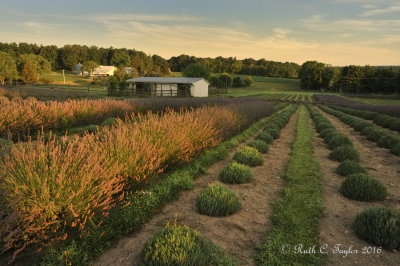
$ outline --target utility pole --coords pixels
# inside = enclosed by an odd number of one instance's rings
[[[64,68],[62,71],[63,73],[63,82],[65,85],[65,77],[64,70],[65,72]]]

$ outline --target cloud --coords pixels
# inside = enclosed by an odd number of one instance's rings
[[[366,11],[361,14],[362,17],[367,17],[381,15],[385,14],[394,13],[400,12],[400,5],[394,5],[386,8],[374,8]]]
[[[98,22],[117,21],[131,21],[154,22],[169,22],[190,21],[195,21],[202,20],[198,17],[185,15],[184,14],[180,15],[175,15],[155,14],[106,14],[100,15],[90,16],[87,18]]]
[[[276,34],[274,35],[276,38],[283,39],[281,38],[286,38],[288,34],[292,32],[292,30],[285,28],[279,27],[274,29],[273,28],[273,32]]]
[[[330,20],[326,19],[321,15],[314,15],[307,18],[302,19],[301,21],[306,29],[310,30],[324,32],[329,33],[347,34],[356,32],[361,33],[374,32],[383,33],[394,32],[398,32],[400,28],[400,19],[347,19],[334,19]]]
[[[44,23],[36,21],[28,21],[24,23],[24,26],[28,28],[29,31],[32,31],[36,33],[46,32],[47,31],[55,29],[54,24],[52,24]]]
[[[310,60],[315,60],[335,65],[358,64],[364,65],[369,64],[399,64],[400,52],[376,46],[372,43],[358,41],[358,42],[321,41],[296,39],[291,35],[296,32],[290,28],[277,27],[263,36],[253,34],[241,27],[237,28],[231,27],[227,28],[220,26],[206,24],[206,20],[199,18],[190,22],[182,23],[178,20],[171,23],[164,23],[161,19],[141,20],[135,17],[133,20],[103,19],[101,21],[106,29],[106,33],[101,38],[109,41],[111,46],[117,43],[123,47],[133,47],[138,50],[158,54],[166,58],[184,53],[201,57],[234,56],[241,58],[264,58],[277,61],[290,61],[300,63]],[[341,21],[334,23],[345,28],[352,24],[360,28],[366,28],[370,27],[370,22],[348,21]],[[322,16],[314,16],[305,20],[308,24],[322,22],[321,31],[329,22],[324,20]],[[386,42],[397,41],[396,35],[388,36]]]

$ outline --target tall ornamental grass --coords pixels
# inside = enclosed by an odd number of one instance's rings
[[[107,215],[108,211],[118,200],[122,199],[123,180],[119,174],[122,166],[107,156],[106,152],[94,144],[91,135],[80,139],[76,138],[60,142],[54,139],[45,143],[43,136],[39,141],[14,145],[5,157],[0,165],[1,182],[0,191],[3,197],[2,216],[6,218],[0,225],[0,231],[2,251],[15,248],[15,254],[30,244],[35,243],[46,245],[61,239],[66,239],[69,232],[78,231],[82,233],[87,222],[92,219],[94,215],[101,216]]]
[[[152,175],[162,172],[169,166],[174,166],[191,161],[200,152],[216,145],[226,137],[236,133],[244,123],[248,123],[244,114],[246,106],[242,108],[225,106],[204,107],[194,110],[187,110],[179,112],[167,111],[162,114],[132,115],[125,120],[117,119],[113,126],[79,137],[65,137],[60,140],[51,137],[49,142],[43,135],[38,140],[12,145],[0,159],[0,203],[3,207],[0,211],[0,217],[4,218],[0,223],[0,252],[11,250],[16,254],[30,244],[37,243],[39,247],[61,240],[65,240],[69,235],[85,234],[85,225],[89,222],[95,224],[99,223],[112,207],[123,199],[124,191],[134,189],[135,183],[140,182]],[[265,109],[265,115],[269,114],[271,110]]]
[[[136,110],[128,101],[120,101],[111,99],[91,100],[76,100],[41,102],[29,97],[29,99],[18,101],[11,101],[0,104],[0,136],[15,139],[13,140],[26,139],[29,135],[36,134],[38,130],[58,129],[63,130],[73,127],[84,125],[90,123],[97,123],[102,121],[109,117],[123,116]]]

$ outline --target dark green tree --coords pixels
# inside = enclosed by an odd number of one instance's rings
[[[351,66],[346,66],[342,68],[340,79],[340,83],[342,87],[342,91],[344,92],[351,93],[359,93],[361,88],[362,88],[362,84],[361,81],[364,76],[364,71],[362,67],[361,66],[349,65]]]
[[[125,49],[118,49],[114,50],[110,60],[111,65],[113,65],[117,67],[124,66],[130,66],[131,60],[130,56],[127,50]]]
[[[49,62],[51,66],[51,69],[59,69],[58,62],[57,63],[58,53],[58,47],[54,45],[51,45],[47,46],[41,46],[40,49],[39,55],[41,56]]]
[[[195,63],[186,67],[183,71],[183,75],[186,77],[201,77],[207,79],[209,78],[211,73],[210,72],[209,68],[205,65],[201,63]]]
[[[299,72],[299,77],[301,80],[301,88],[307,90],[320,90],[322,89],[323,81],[323,76],[325,71],[326,65],[322,63],[315,61],[308,61],[304,63],[303,64]]]
[[[245,84],[244,83],[242,79],[240,78],[242,77],[237,76],[235,77],[234,77],[232,82],[232,86],[236,88],[243,87],[244,87]]]
[[[233,79],[231,75],[227,73],[223,73],[221,74],[220,74],[219,78],[218,78],[223,88],[228,88],[232,86],[232,83]]]

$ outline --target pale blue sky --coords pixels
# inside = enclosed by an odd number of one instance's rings
[[[129,0],[98,1],[18,0],[0,0],[0,42],[27,42],[48,45],[81,44],[105,47],[118,47],[133,48],[149,54],[158,54],[167,59],[184,53],[201,57],[234,56],[240,59],[247,58],[287,61],[302,63],[308,60],[315,60],[334,65],[364,64],[375,65],[400,65],[400,0],[276,0],[204,0],[200,1],[186,0],[133,1]]]

